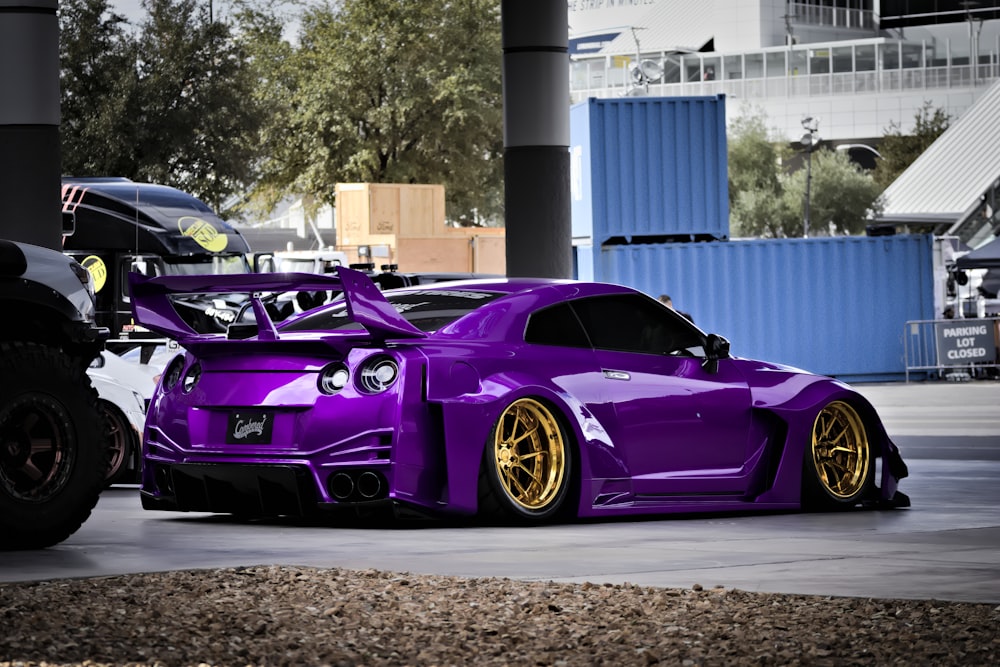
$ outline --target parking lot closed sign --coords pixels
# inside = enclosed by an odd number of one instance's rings
[[[992,320],[957,320],[953,321],[935,323],[935,329],[939,364],[947,366],[966,365],[973,363],[993,363],[996,359],[996,342]]]

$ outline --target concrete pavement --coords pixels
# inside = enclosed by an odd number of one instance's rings
[[[914,500],[910,510],[809,514],[698,516],[558,525],[539,528],[486,527],[440,522],[370,525],[313,526],[279,521],[243,525],[222,517],[142,511],[134,488],[115,488],[104,494],[93,516],[78,533],[62,544],[45,551],[0,553],[0,580],[15,581],[260,564],[283,564],[482,577],[621,583],[684,588],[697,584],[766,592],[1000,602],[1000,382],[858,385],[859,389],[877,406],[912,472],[900,487]]]

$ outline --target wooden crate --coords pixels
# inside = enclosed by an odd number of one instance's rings
[[[394,247],[396,238],[433,236],[445,233],[445,194],[443,185],[413,184],[353,183],[336,185],[336,218],[338,245],[350,246],[387,244]]]
[[[473,272],[504,275],[505,271],[505,238],[503,234],[492,233],[478,234],[476,229],[457,229],[452,233],[430,237],[411,237],[398,239],[397,260],[400,272]]]

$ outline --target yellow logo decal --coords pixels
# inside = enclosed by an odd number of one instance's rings
[[[178,220],[178,226],[181,233],[192,238],[202,247],[211,252],[221,252],[227,247],[228,237],[224,234],[220,234],[212,224],[202,219],[186,215]]]
[[[107,273],[106,265],[100,257],[92,255],[83,259],[81,265],[87,269],[94,283],[94,289],[95,293],[100,291],[106,283]]]

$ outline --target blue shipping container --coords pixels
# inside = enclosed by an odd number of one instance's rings
[[[577,247],[578,255],[592,255],[578,260],[579,268],[590,267],[591,274],[580,273],[579,278],[628,285],[654,297],[669,293],[676,307],[691,314],[698,327],[730,338],[734,355],[779,362],[851,381],[901,380],[906,374],[902,339],[905,321],[934,318],[933,239],[929,234],[879,237],[845,237],[590,247]]]
[[[727,154],[724,95],[700,97],[632,97],[609,99],[592,98],[570,108],[572,222],[573,237],[598,246],[611,242],[651,242],[726,239],[729,235]]]

